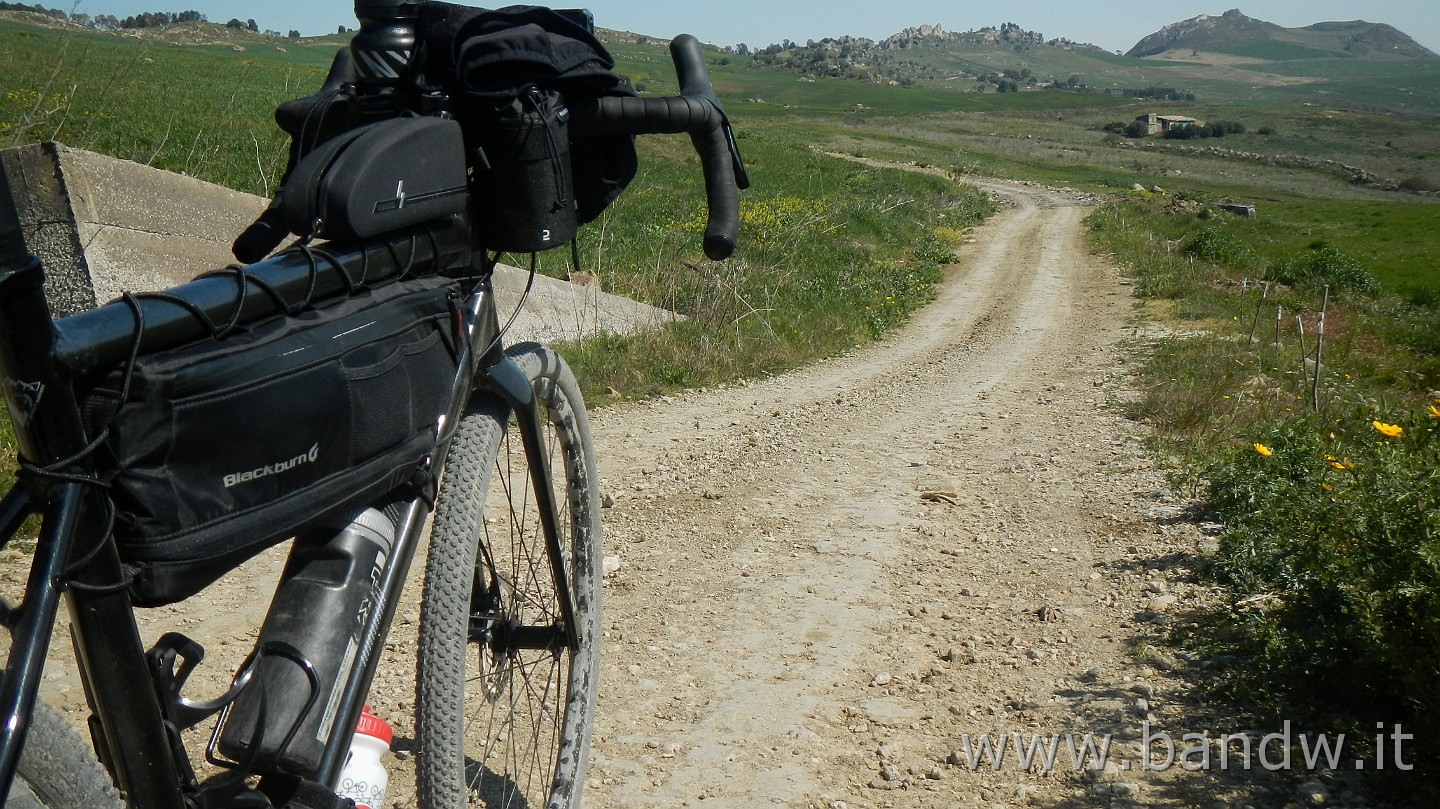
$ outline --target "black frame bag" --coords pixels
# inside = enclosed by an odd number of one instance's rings
[[[407,483],[428,485],[425,461],[436,445],[439,418],[449,407],[456,369],[457,341],[451,279],[433,277],[389,284],[326,307],[266,321],[227,337],[140,358],[133,369],[128,400],[117,404],[120,376],[91,396],[91,411],[109,412],[106,446],[113,467],[107,481],[117,510],[115,532],[122,560],[132,571],[131,595],[142,606],[169,603],[190,596],[257,552],[295,534],[298,529],[332,512],[370,502]]]

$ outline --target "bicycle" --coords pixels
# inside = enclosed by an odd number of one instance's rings
[[[0,374],[20,450],[20,481],[0,501],[0,534],[8,544],[31,513],[44,516],[22,602],[0,608],[13,639],[0,690],[0,792],[11,806],[154,808],[351,806],[336,795],[339,777],[428,515],[434,510],[421,606],[416,731],[421,805],[577,806],[583,788],[597,687],[601,567],[599,493],[585,407],[571,371],[553,350],[533,343],[507,347],[489,281],[497,257],[477,247],[468,216],[455,212],[369,238],[301,244],[267,259],[154,294],[134,296],[55,321],[45,303],[41,263],[26,251],[7,181],[0,171]],[[341,546],[370,548],[359,570],[339,582],[354,635],[319,639],[346,646],[346,661],[328,687],[307,652],[277,635],[287,601],[278,593],[254,650],[222,696],[200,702],[182,694],[186,680],[203,659],[203,648],[176,632],[142,648],[134,610],[190,594],[260,550],[252,543],[205,560],[140,558],[116,533],[137,518],[123,507],[112,428],[120,408],[145,415],[150,404],[132,406],[130,387],[145,364],[221,369],[214,347],[311,321],[351,326],[338,312],[351,305],[368,327],[401,301],[446,302],[427,317],[423,340],[408,320],[396,332],[409,340],[366,369],[442,344],[444,383],[416,408],[439,417],[416,428],[425,441],[413,468],[348,478],[342,517],[310,515],[288,529],[297,539],[283,579]],[[670,46],[683,95],[660,100],[618,96],[569,102],[570,123],[581,131],[617,135],[690,132],[702,162],[709,212],[705,251],[718,261],[732,251],[738,228],[737,192],[748,182],[696,40],[685,34]],[[36,695],[60,600],[68,606],[78,667],[92,713],[89,723],[95,755]],[[444,110],[431,95],[397,104],[393,74],[362,71],[349,85],[360,108],[422,116]],[[414,4],[372,0],[356,4],[362,35],[391,36],[414,22]],[[224,487],[274,480],[320,464],[319,441],[309,452],[225,475]],[[220,773],[200,780],[180,732],[214,721],[204,755]],[[381,552],[355,538],[371,531],[394,532]],[[296,771],[291,744],[314,750],[314,763]],[[280,667],[305,686],[294,692],[276,690]],[[261,521],[279,508],[267,504],[241,515]],[[298,718],[282,721],[290,702],[298,699]],[[425,386],[388,386],[411,396]],[[96,400],[111,422],[96,422]]]

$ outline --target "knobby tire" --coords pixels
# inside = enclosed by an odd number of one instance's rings
[[[476,394],[459,426],[443,474],[426,566],[420,624],[416,738],[419,800],[423,808],[497,807],[571,809],[579,805],[587,763],[597,686],[602,552],[600,544],[599,495],[588,421],[573,375],[556,353],[541,346],[527,343],[506,352],[526,374],[540,406],[569,584],[575,597],[579,650],[567,649],[558,631],[550,648],[533,648],[548,626],[560,627],[559,608],[519,430],[505,404],[492,395]],[[528,630],[529,640],[515,645],[520,626]]]

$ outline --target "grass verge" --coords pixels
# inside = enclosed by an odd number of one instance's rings
[[[1440,208],[1426,202],[1377,222],[1369,206],[1299,206],[1260,223],[1222,215],[1204,199],[1140,193],[1100,209],[1088,221],[1095,239],[1127,267],[1142,297],[1161,304],[1171,333],[1157,341],[1144,367],[1135,414],[1152,423],[1175,485],[1207,500],[1224,529],[1207,574],[1227,588],[1226,603],[1180,626],[1176,636],[1220,664],[1219,689],[1275,720],[1308,718],[1363,735],[1377,721],[1405,723],[1432,764],[1437,748],[1431,735],[1440,722],[1440,471],[1440,405],[1432,392],[1440,383],[1440,312],[1399,297],[1416,259],[1414,242],[1384,235],[1334,244],[1313,238],[1306,222],[1324,211],[1340,234],[1403,228],[1405,222],[1434,217]]]

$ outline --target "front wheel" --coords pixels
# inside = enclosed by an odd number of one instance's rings
[[[11,788],[3,809],[121,809],[122,805],[118,794],[107,775],[78,735],[66,725],[60,717],[43,704],[37,704]]]
[[[474,396],[452,443],[443,475],[426,567],[420,624],[417,705],[418,790],[422,808],[488,807],[574,808],[579,805],[588,755],[597,685],[601,566],[598,488],[588,422],[573,375],[556,353],[530,343],[506,352],[525,374],[538,401],[563,553],[563,585],[572,591],[578,649],[568,645],[552,561],[547,551],[520,431],[503,402],[490,395]]]

